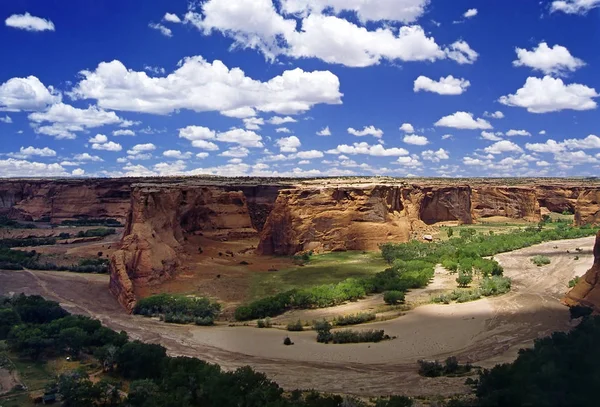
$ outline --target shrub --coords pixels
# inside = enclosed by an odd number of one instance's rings
[[[346,330],[342,330],[333,332],[331,341],[335,344],[356,343],[372,342],[377,343],[385,339],[391,339],[387,336],[386,336],[383,330],[370,330],[364,331]]]
[[[551,262],[550,258],[540,255],[538,255],[534,257],[529,260],[534,264],[539,267],[550,264]]]
[[[299,319],[298,321],[291,323],[290,322],[287,326],[287,330],[290,331],[303,331],[304,329],[301,321]]]
[[[156,316],[163,317],[165,322],[187,324],[194,323],[198,325],[211,325],[220,312],[220,304],[212,302],[208,299],[203,297],[189,297],[181,295],[161,294],[140,299],[134,308],[134,313],[146,316]]]
[[[569,288],[572,288],[576,286],[580,280],[580,277],[578,276],[574,277],[576,278],[571,279],[568,283]]]
[[[450,226],[447,230],[447,234],[448,238],[451,238],[453,236],[454,232],[453,228],[450,228]]]
[[[113,228],[97,228],[95,229],[90,229],[85,231],[81,231],[77,233],[76,237],[78,238],[91,237],[103,237],[111,235],[116,234],[116,230]]]
[[[405,293],[401,291],[391,290],[393,291],[388,291],[384,292],[384,296],[383,298],[385,303],[391,305],[395,305],[404,302],[405,297]]]
[[[438,377],[442,376],[444,372],[444,368],[440,362],[436,361],[432,361],[418,360],[419,370],[419,375],[427,377]]]
[[[472,273],[462,271],[458,273],[460,274],[456,280],[456,283],[457,281],[459,287],[466,287],[473,281],[473,277]]]
[[[460,365],[456,357],[448,357],[445,361],[443,365],[438,361],[430,361],[420,360],[418,361],[419,369],[419,375],[427,377],[434,377],[458,375],[470,372],[472,369],[472,365],[468,363],[464,365]]]
[[[263,319],[259,319],[257,322],[257,327],[260,328],[271,328],[272,326],[272,324],[270,318],[266,317],[268,318]]]
[[[376,400],[374,407],[413,407],[414,403],[413,399],[405,396],[391,396],[388,398],[380,398]]]
[[[498,276],[493,276],[491,277],[487,277],[482,279],[480,283],[480,288],[482,296],[490,296],[502,294],[507,293],[511,288],[511,282],[510,278]]]
[[[444,259],[442,262],[442,266],[447,270],[452,273],[454,273],[458,271],[458,267],[459,265],[457,261],[452,259]]]
[[[337,326],[355,325],[375,320],[377,315],[373,313],[358,313],[358,314],[339,317],[334,320],[334,324]]]
[[[287,337],[285,338],[283,344],[287,346],[293,345],[294,344],[289,337],[285,336]]]

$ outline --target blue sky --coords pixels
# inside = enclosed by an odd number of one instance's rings
[[[229,0],[132,2],[128,1],[18,0],[0,3],[0,36],[4,57],[0,67],[0,176],[138,176],[189,174],[287,176],[369,175],[466,177],[479,176],[597,176],[600,164],[599,118],[597,108],[599,86],[600,0],[535,1],[429,0]]]

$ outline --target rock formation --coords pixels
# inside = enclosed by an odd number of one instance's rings
[[[0,215],[19,220],[36,220],[49,217],[53,222],[82,217],[101,217],[114,218],[126,223],[120,247],[111,257],[110,289],[126,308],[131,309],[135,301],[137,288],[161,283],[185,269],[189,250],[199,250],[188,246],[188,237],[200,236],[208,242],[230,242],[250,240],[258,255],[292,255],[300,251],[375,250],[381,242],[404,242],[434,231],[434,223],[453,221],[464,224],[483,221],[490,217],[503,217],[538,222],[542,213],[567,211],[574,214],[577,225],[600,223],[600,186],[589,180],[426,180],[411,183],[393,178],[358,178],[309,180],[240,178],[235,180],[216,177],[174,177],[154,179],[24,180],[0,180]]]
[[[600,312],[600,230],[596,237],[596,242],[594,248],[594,262],[592,268],[582,277],[577,285],[571,290],[569,292],[563,302],[569,305],[582,305],[592,307],[596,312]]]

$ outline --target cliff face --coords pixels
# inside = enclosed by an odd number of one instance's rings
[[[472,203],[472,214],[474,219],[478,219],[495,216],[501,216],[516,219],[524,219],[528,221],[537,221],[541,220],[540,207],[536,191],[531,188],[519,187],[480,187],[473,190],[471,197]]]
[[[131,208],[120,249],[112,255],[110,266],[110,290],[127,309],[131,310],[135,303],[135,287],[159,284],[172,277],[181,265],[186,256],[183,247],[186,236],[200,234],[216,241],[226,241],[258,236],[258,231],[264,223],[264,213],[268,212],[277,194],[277,188],[269,187],[247,187],[236,190],[231,187],[202,186],[198,187],[138,187],[133,190],[131,198]]]
[[[567,295],[564,301],[567,305],[575,305],[579,304],[591,307],[597,312],[600,312],[600,230],[597,235],[594,250],[594,262],[592,267],[572,290]]]
[[[52,222],[60,223],[61,220],[82,217],[100,218],[102,217],[113,218],[124,222],[129,209],[130,187],[131,181],[123,180],[33,180],[29,181],[0,181],[0,215],[6,215],[14,219],[27,220],[36,220],[49,216]]]
[[[575,223],[578,225],[592,224],[593,225],[600,225],[600,187],[583,191],[578,197],[576,204],[575,215]]]

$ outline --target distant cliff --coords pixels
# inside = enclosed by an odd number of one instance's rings
[[[580,280],[578,284],[568,293],[564,300],[567,305],[583,305],[591,307],[597,312],[600,312],[600,230],[596,237],[596,241],[593,252],[594,254],[594,262],[592,266]]]

